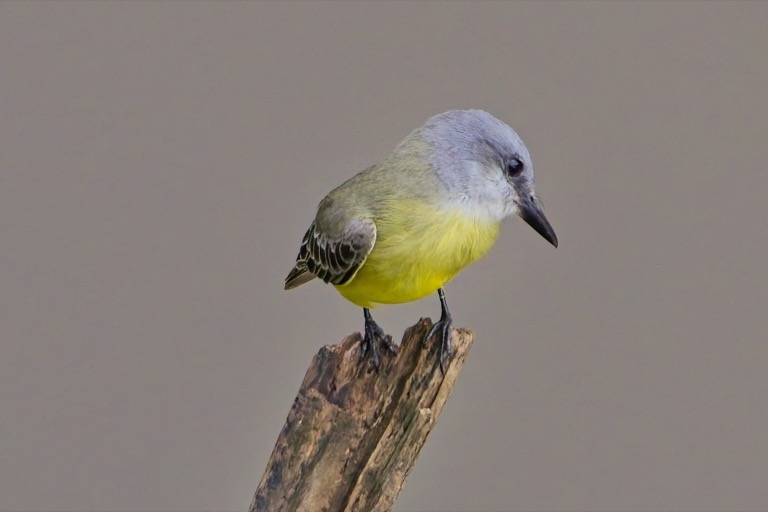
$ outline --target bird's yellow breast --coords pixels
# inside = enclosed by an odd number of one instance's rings
[[[498,237],[500,222],[482,219],[462,209],[439,210],[420,201],[409,201],[387,209],[385,214],[376,219],[377,236],[375,244],[366,261],[351,281],[335,288],[348,300],[362,307],[372,307],[377,303],[391,304],[414,301],[434,292],[457,274],[461,269],[485,255]]]

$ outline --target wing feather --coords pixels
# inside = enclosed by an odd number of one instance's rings
[[[342,285],[350,281],[364,263],[373,248],[376,238],[376,230],[375,223],[370,219],[358,219],[350,221],[343,230],[341,236],[331,236],[319,230],[316,221],[312,223],[305,235],[293,269],[289,273],[285,280],[285,290],[294,288],[316,277],[327,283]]]

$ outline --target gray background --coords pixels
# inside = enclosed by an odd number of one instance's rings
[[[526,141],[538,170],[537,184],[561,243],[556,251],[518,219],[508,221],[493,251],[447,286],[447,295],[458,325],[474,328],[477,338],[460,381],[397,504],[397,510],[765,510],[768,505],[768,234],[766,208],[768,201],[768,5],[764,3],[322,3],[0,3],[0,510],[243,510],[248,506],[307,365],[318,348],[362,327],[362,313],[330,288],[316,282],[289,293],[281,289],[317,203],[330,188],[385,155],[406,134],[434,114],[452,108],[483,107],[514,127]],[[438,317],[437,297],[379,310],[375,318],[397,337],[421,316]]]

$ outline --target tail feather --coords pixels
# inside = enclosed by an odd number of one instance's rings
[[[309,272],[308,268],[304,265],[297,264],[289,273],[285,280],[285,285],[284,289],[287,290],[295,288],[317,277],[313,273]]]

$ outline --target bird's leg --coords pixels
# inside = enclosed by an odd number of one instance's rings
[[[393,342],[391,336],[386,334],[384,331],[373,319],[368,308],[364,308],[365,327],[364,328],[365,332],[361,349],[361,357],[364,358],[370,349],[371,357],[374,367],[378,370],[380,363],[377,346],[377,341],[383,344],[388,351],[393,354],[397,354],[397,347]]]
[[[438,293],[441,304],[441,319],[433,325],[424,340],[425,345],[430,340],[435,333],[439,331],[442,335],[439,359],[441,371],[445,374],[445,361],[450,354],[451,350],[451,339],[452,317],[448,308],[443,288],[439,288]]]

